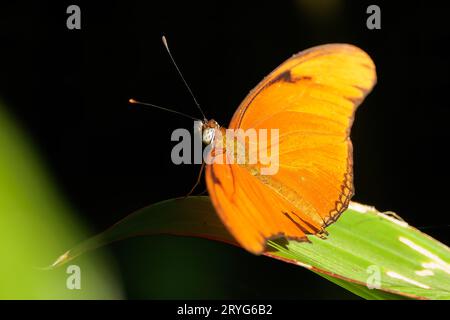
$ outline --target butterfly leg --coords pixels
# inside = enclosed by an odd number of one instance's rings
[[[192,195],[192,194],[197,186],[198,186],[201,180],[202,174],[205,166],[205,162],[203,162],[201,168],[196,182],[189,192],[185,197],[187,197],[191,195]]]

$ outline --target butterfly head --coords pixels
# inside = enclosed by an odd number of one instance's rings
[[[214,141],[215,133],[216,129],[220,128],[219,124],[214,120],[212,119],[210,120],[205,120],[202,124],[202,140],[205,145],[209,145],[210,144]]]

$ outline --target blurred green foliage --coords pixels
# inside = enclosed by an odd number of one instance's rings
[[[81,290],[69,290],[66,285],[67,278],[71,275],[66,273],[66,267],[50,271],[43,268],[51,263],[54,256],[86,236],[85,230],[58,193],[41,164],[37,155],[26,138],[6,111],[4,105],[0,103],[0,299],[93,299],[98,298],[117,299],[122,297],[121,286],[116,278],[112,261],[103,254],[84,257],[75,263],[81,268]]]

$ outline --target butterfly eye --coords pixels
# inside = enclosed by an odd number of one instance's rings
[[[215,129],[213,128],[207,128],[203,130],[202,136],[202,140],[204,144],[208,145],[213,141],[215,134]]]

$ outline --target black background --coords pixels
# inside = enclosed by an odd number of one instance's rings
[[[131,97],[168,107],[196,116],[200,116],[169,59],[161,42],[162,33],[168,38],[172,52],[208,117],[226,126],[241,99],[267,74],[292,54],[315,45],[333,42],[353,43],[369,53],[377,66],[378,84],[357,112],[352,132],[356,193],[353,200],[397,213],[410,223],[448,244],[448,149],[450,108],[448,97],[450,66],[447,48],[449,41],[448,12],[441,2],[425,1],[297,1],[163,1],[43,1],[2,3],[0,10],[0,96],[34,141],[57,180],[60,189],[95,233],[102,230],[134,210],[155,202],[185,194],[193,186],[200,166],[176,166],[170,161],[171,133],[176,128],[192,128],[192,121],[157,110],[146,110],[126,103]],[[112,246],[130,298],[217,298],[297,298],[302,297],[349,298],[353,296],[304,270],[265,258],[256,257],[225,245],[168,237],[129,240]],[[369,4],[379,4],[382,14],[382,30],[366,29],[366,9]],[[81,7],[82,30],[66,29],[66,7],[74,3]],[[145,279],[132,276],[143,272],[148,275]],[[150,250],[158,257],[157,261],[148,256]]]

